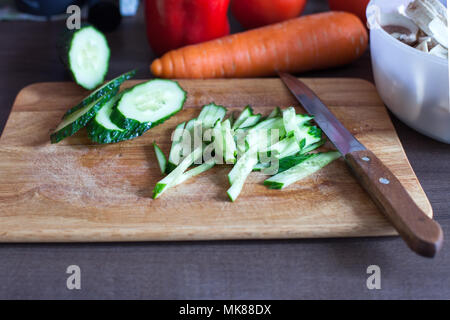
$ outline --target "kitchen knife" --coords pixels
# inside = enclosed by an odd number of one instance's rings
[[[439,224],[430,218],[419,208],[400,182],[386,166],[369,150],[364,147],[337,119],[313,91],[302,82],[291,75],[284,73],[279,73],[280,78],[309,114],[313,115],[316,122],[343,156],[347,164],[360,184],[368,193],[379,208],[393,225],[400,235],[411,249],[422,256],[433,257],[441,248],[443,241],[443,233]]]

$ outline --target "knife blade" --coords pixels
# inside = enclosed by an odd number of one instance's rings
[[[313,115],[315,121],[324,132],[330,140],[336,147],[341,154],[345,155],[350,152],[367,149],[342,125],[342,124],[331,112],[312,90],[301,81],[289,74],[283,73],[278,74],[287,87],[302,105],[309,114]]]
[[[314,116],[314,120],[344,157],[345,161],[360,184],[371,197],[374,202],[382,212],[386,216],[403,239],[411,249],[422,256],[433,257],[442,248],[443,238],[443,233],[439,224],[430,218],[420,209],[394,174],[369,150],[351,134],[312,90],[300,80],[289,74],[278,72],[280,78],[287,87],[310,115]]]

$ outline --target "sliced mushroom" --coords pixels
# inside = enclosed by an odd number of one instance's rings
[[[433,36],[436,40],[438,42],[443,46],[448,49],[448,29],[447,27],[442,20],[438,18],[434,18],[429,24],[428,26],[430,31],[432,32]]]
[[[447,59],[448,55],[448,50],[442,46],[440,45],[438,45],[429,51],[430,54],[446,59]]]
[[[390,34],[390,35],[406,44],[411,45],[416,44],[417,40],[419,29],[412,20],[398,13],[388,13],[380,16],[380,23],[383,29]]]
[[[419,43],[415,48],[421,51],[428,53],[429,51],[428,45],[428,41],[426,40],[420,42]]]
[[[448,47],[447,33],[448,33],[446,8],[437,0],[413,0],[407,7],[405,12],[408,17],[412,19],[415,23],[424,33],[433,38],[440,44],[446,48]]]

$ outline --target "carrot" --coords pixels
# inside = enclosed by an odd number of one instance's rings
[[[151,68],[152,73],[157,77],[170,78],[215,78],[238,77],[252,77],[272,75],[278,71],[282,71],[295,73],[315,69],[320,69],[347,64],[361,56],[367,47],[368,37],[366,29],[358,17],[352,14],[343,12],[330,12],[326,13],[315,14],[302,17],[228,36],[199,44],[187,46],[167,53],[160,58],[153,61]]]

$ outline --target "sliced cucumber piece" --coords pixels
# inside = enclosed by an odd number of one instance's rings
[[[277,174],[270,178],[264,181],[264,185],[265,185],[272,189],[282,189],[288,186],[293,183],[298,181],[314,173],[327,165],[331,162],[340,157],[342,155],[336,151],[332,151],[330,152],[313,154],[312,156],[287,170]]]
[[[164,154],[158,145],[154,142],[153,144],[157,161],[161,172],[163,175],[166,171],[167,165],[167,160]]]
[[[163,179],[157,183],[153,190],[153,198],[156,199],[164,192],[169,188],[177,184],[177,182],[188,168],[199,158],[202,156],[202,147],[198,147],[190,154],[183,159],[178,166]]]
[[[208,170],[214,166],[216,162],[212,159],[198,166],[193,168],[186,172],[182,174],[180,178],[176,181],[176,185],[178,185],[193,177],[198,175]]]
[[[163,122],[181,110],[186,99],[186,92],[181,88],[177,82],[169,80],[155,79],[137,85],[126,92],[118,102],[111,115],[111,119],[117,126],[131,130],[140,130],[141,127],[146,129],[151,128]]]
[[[250,174],[257,163],[257,154],[252,150],[250,150],[245,154],[238,160],[233,168],[228,175],[231,186],[227,191],[227,193],[231,201],[234,202],[237,198],[242,190],[244,184],[249,174]]]
[[[233,133],[231,127],[231,121],[228,119],[221,124],[221,128],[224,141],[224,154],[223,152],[225,163],[228,164],[234,164],[236,161],[237,149],[236,144],[233,137]]]
[[[314,150],[320,147],[325,144],[326,140],[327,139],[321,139],[321,140],[315,143],[310,144],[310,145],[303,148],[300,151],[301,154],[305,154]]]
[[[301,139],[303,139],[304,138],[300,136],[299,129],[297,122],[295,110],[293,107],[288,107],[290,108],[285,109],[282,114],[283,116],[283,121],[287,136],[288,135],[294,135],[299,143]]]
[[[291,136],[292,137],[288,137],[281,140],[277,143],[270,146],[269,151],[273,152],[276,156],[278,159],[295,154],[301,150],[300,146],[295,137]]]
[[[256,125],[260,120],[261,118],[261,114],[256,114],[258,115],[252,115],[248,117],[240,124],[238,128],[241,129],[252,127]]]
[[[217,121],[222,121],[226,114],[227,110],[225,107],[217,105],[214,103],[210,103],[212,104],[204,105],[197,119],[201,121],[202,121],[202,125],[203,129],[206,129],[211,128],[215,125]]]
[[[142,126],[136,129],[132,130],[127,130],[119,127],[112,122],[110,118],[113,108],[117,102],[126,91],[125,91],[118,95],[117,95],[111,99],[99,110],[95,116],[87,125],[87,129],[89,138],[93,141],[101,144],[114,143],[135,138],[142,135],[149,127]]]
[[[307,124],[303,124],[305,125],[300,126],[298,131],[299,133],[299,137],[303,140],[300,140],[300,148],[303,149],[308,147],[313,144],[315,144],[321,141],[322,139],[322,130],[318,127]]]
[[[269,114],[270,115],[266,118],[269,119],[277,117],[281,117],[282,115],[281,109],[278,107],[277,107]]]
[[[83,107],[72,113],[68,116],[62,119],[62,121],[51,135],[50,138],[52,143],[56,143],[62,140],[67,137],[71,136],[87,124],[96,114],[100,108],[116,95],[118,88],[116,88],[111,91],[107,93],[97,100]]]
[[[184,122],[176,126],[174,133],[173,133],[172,137],[172,145],[170,151],[168,160],[168,164],[166,168],[166,173],[170,173],[178,164],[181,157],[183,131],[186,123]]]
[[[251,107],[250,106],[246,106],[242,112],[240,114],[233,124],[232,129],[236,129],[249,117],[253,115],[253,111]]]
[[[90,90],[94,89],[103,82],[109,68],[110,50],[107,41],[103,33],[91,25],[85,25],[77,30],[68,30],[64,35],[59,47],[60,51],[60,58],[70,72],[75,82],[84,88]]]
[[[114,89],[119,88],[122,83],[126,80],[132,78],[135,74],[137,70],[132,70],[117,77],[110,81],[109,81],[94,91],[86,97],[79,103],[75,106],[70,109],[65,113],[64,117],[66,117],[72,113],[85,106],[93,102]]]
[[[314,154],[297,154],[291,156],[285,157],[279,160],[279,166],[277,174],[285,171],[289,169],[314,156]]]

